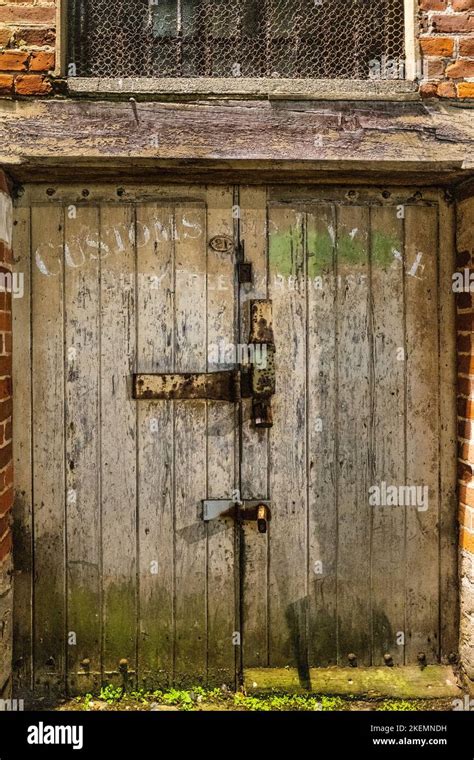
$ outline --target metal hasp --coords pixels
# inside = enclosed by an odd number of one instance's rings
[[[252,365],[251,374],[251,393],[253,400],[253,417],[255,428],[271,428],[273,424],[271,398],[275,394],[276,388],[275,363],[275,350],[272,315],[272,300],[253,300],[250,305],[251,313],[251,323],[249,343],[261,346],[259,355],[265,359],[262,363]]]
[[[251,326],[249,340],[249,347],[253,347],[253,364],[236,369],[204,373],[180,373],[134,374],[132,394],[136,400],[189,400],[204,399],[218,401],[238,402],[243,398],[252,398],[253,402],[252,408],[254,425],[258,428],[272,428],[271,396],[275,394],[276,387],[275,372],[275,350],[272,320],[272,302],[268,300],[255,300],[250,302],[251,316]]]
[[[245,500],[237,502],[226,499],[220,500],[203,500],[203,521],[209,521],[220,518],[230,517],[238,521],[257,521],[258,533],[266,533],[268,524],[271,519],[271,502],[267,500]]]
[[[239,401],[241,397],[240,382],[240,372],[235,370],[207,373],[143,374],[134,374],[133,379],[133,398],[141,400],[174,400],[197,399],[219,400],[232,402]]]

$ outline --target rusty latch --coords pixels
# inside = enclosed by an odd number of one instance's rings
[[[234,402],[241,400],[241,374],[239,370],[230,370],[207,373],[137,374],[133,375],[133,398],[141,400],[174,400],[199,399],[220,400]]]
[[[271,519],[270,501],[266,500],[251,500],[235,501],[223,499],[221,500],[203,500],[203,521],[209,521],[219,518],[224,518],[229,517],[241,522],[246,521],[256,521],[259,533],[266,533],[268,524]]]

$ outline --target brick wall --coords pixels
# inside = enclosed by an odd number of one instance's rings
[[[474,0],[420,0],[421,16],[421,32],[420,43],[422,59],[422,78],[420,90],[423,96],[428,97],[436,96],[452,98],[474,98]]]
[[[11,510],[13,498],[12,435],[11,361],[12,355],[11,308],[11,292],[6,292],[4,281],[0,290],[0,697],[8,694],[10,688],[12,608],[11,559],[12,540],[11,529]],[[4,274],[11,272],[11,226],[12,222],[11,203],[5,178],[0,170],[0,272]]]
[[[421,55],[419,77],[421,81],[420,91],[424,97],[474,98],[474,0],[419,0],[420,39]],[[0,0],[0,97],[54,95],[54,78],[51,73],[55,66],[55,23],[56,17],[55,0]]]
[[[459,475],[460,573],[461,584],[460,605],[460,652],[463,665],[469,677],[474,680],[474,471],[474,350],[472,329],[474,312],[473,303],[473,292],[464,292],[456,294],[457,306],[458,392]],[[474,196],[459,203],[457,213],[457,268],[462,272],[467,283],[471,271],[474,281],[474,227],[472,223],[474,216]]]
[[[52,88],[48,74],[55,68],[55,30],[56,10],[54,0],[32,0],[24,2],[20,0],[0,0],[0,96],[22,96],[26,95],[43,96],[52,93]]]

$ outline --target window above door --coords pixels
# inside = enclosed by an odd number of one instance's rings
[[[413,0],[116,0],[69,0],[67,15],[68,36],[67,69],[69,76],[100,79],[138,78],[142,79],[313,80],[411,79],[407,64],[407,26],[413,32],[413,18],[407,19],[407,9],[413,6]]]

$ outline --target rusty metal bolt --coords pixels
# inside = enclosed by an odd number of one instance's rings
[[[391,654],[390,653],[386,653],[385,655],[384,653],[384,660],[385,664],[389,667],[393,666],[393,659]]]
[[[46,194],[51,197],[52,196],[56,193],[56,192],[55,188],[49,188],[46,190]]]
[[[418,662],[421,666],[425,666],[427,664],[426,661],[426,654],[423,652],[419,652],[417,658]]]
[[[90,665],[90,660],[89,658],[85,658],[81,661],[81,665],[84,669],[88,669]]]
[[[348,660],[349,662],[351,667],[357,667],[357,658],[355,654],[354,653],[350,653],[349,655],[348,653]]]
[[[385,199],[387,199],[391,197],[391,195],[390,191],[386,190],[385,189],[382,193],[382,197]]]
[[[119,667],[120,671],[127,671],[128,669],[128,660],[124,658],[119,661]]]
[[[91,194],[90,193],[88,189],[83,189],[82,191],[82,195],[83,197],[87,197]]]

